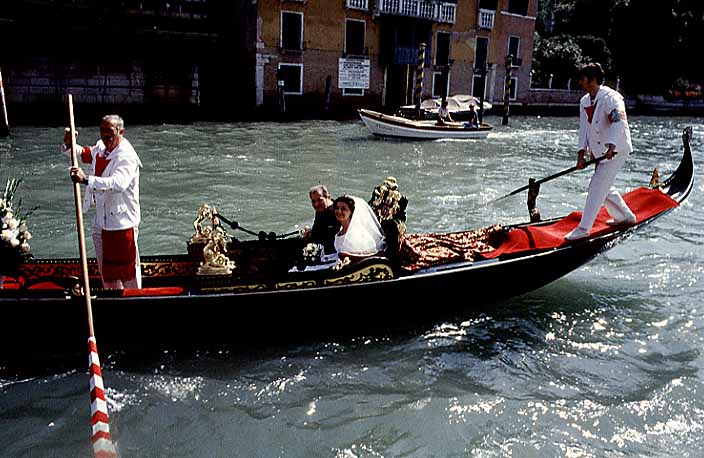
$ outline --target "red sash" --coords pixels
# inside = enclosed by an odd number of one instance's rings
[[[122,230],[102,231],[103,253],[103,268],[102,275],[104,280],[109,281],[114,281],[118,280],[127,281],[135,277],[136,268],[135,264],[136,256],[136,245],[134,235],[134,228],[130,228]]]
[[[96,155],[95,175],[98,176],[102,176],[103,173],[110,161],[110,158],[107,157],[107,153],[103,156],[99,155],[101,154]]]
[[[585,111],[587,115],[588,119],[588,121],[591,125],[593,117],[593,116],[596,106],[596,102],[591,105],[587,107],[585,107]]]

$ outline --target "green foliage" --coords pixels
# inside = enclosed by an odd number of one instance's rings
[[[566,80],[573,77],[579,67],[583,64],[584,60],[581,49],[575,38],[568,35],[560,35],[548,38],[541,38],[536,35],[532,69],[534,73],[533,80],[536,85],[541,86],[545,86],[551,75],[559,81],[566,84]]]
[[[613,67],[611,52],[604,38],[592,36],[593,35],[582,35],[575,38],[577,44],[580,48],[582,53],[584,62],[599,62],[607,73],[612,73]]]
[[[620,76],[624,89],[631,92],[654,93],[665,93],[674,88],[676,79],[687,80],[690,85],[700,85],[704,80],[704,69],[692,55],[704,42],[704,3],[700,0],[662,0],[655,2],[640,0],[539,0],[536,29],[542,42],[549,43],[559,37],[570,36],[579,48],[582,61],[598,61],[604,66],[608,79],[613,80]],[[536,50],[534,65],[537,73],[549,68],[556,69],[553,54]],[[571,71],[569,64],[563,71]]]

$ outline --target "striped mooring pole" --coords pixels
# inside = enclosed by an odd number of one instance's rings
[[[503,111],[504,111],[502,122],[502,125],[509,125],[509,103],[511,90],[512,80],[512,73],[513,55],[510,54],[506,56],[505,69],[506,67],[505,74],[504,101]]]
[[[416,105],[416,119],[421,119],[421,102],[423,79],[423,71],[425,60],[425,53],[426,43],[420,43],[418,49],[418,58],[416,72],[416,81],[415,92],[414,97]]]
[[[0,73],[0,109],[2,112],[2,118],[0,118],[0,137],[5,137],[9,135],[9,124],[4,91],[1,70]]]

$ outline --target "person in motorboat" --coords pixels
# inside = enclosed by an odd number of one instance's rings
[[[438,114],[437,125],[445,125],[449,122],[454,122],[449,112],[448,107],[448,103],[446,99],[442,101],[441,105],[438,110]]]
[[[569,241],[588,237],[601,206],[605,204],[607,211],[612,218],[606,222],[611,225],[630,224],[636,223],[636,217],[613,185],[617,174],[632,151],[631,137],[626,115],[624,99],[618,92],[604,85],[604,71],[599,63],[591,63],[581,68],[578,73],[580,87],[587,92],[580,100],[580,117],[577,168],[584,169],[588,154],[591,159],[603,156],[607,158],[597,164],[589,185],[588,192],[581,220],[578,226],[564,237]]]
[[[142,279],[139,252],[137,244],[140,213],[139,181],[142,164],[132,145],[124,136],[124,120],[118,115],[105,115],[100,122],[100,140],[92,147],[82,147],[76,143],[76,154],[84,163],[91,164],[90,174],[86,174],[81,167],[70,167],[70,177],[74,182],[84,184],[86,188],[83,210],[87,211],[93,203],[96,208],[93,223],[92,236],[104,289],[141,288]],[[68,128],[64,136],[63,153],[70,157],[71,143],[71,134]]]
[[[465,122],[465,127],[468,128],[478,128],[479,126],[478,115],[476,111],[475,112],[475,108],[474,104],[470,104],[469,109],[468,120],[466,124]]]
[[[315,216],[312,228],[306,228],[303,235],[305,241],[323,245],[325,254],[332,254],[336,251],[334,246],[335,236],[340,228],[340,222],[336,219],[333,204],[333,200],[326,186],[321,184],[310,188],[309,195],[311,205],[315,211]]]
[[[343,265],[359,259],[383,253],[386,247],[386,241],[379,222],[369,205],[362,199],[354,196],[344,195],[337,198],[333,203],[336,218],[340,223],[341,227],[335,238],[334,244],[340,260]]]

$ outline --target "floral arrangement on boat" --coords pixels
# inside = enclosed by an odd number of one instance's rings
[[[36,208],[36,207],[25,213],[21,212],[21,201],[15,206],[14,200],[16,196],[16,191],[22,181],[13,178],[7,180],[5,188],[0,201],[0,274],[11,274],[17,271],[19,264],[31,257],[29,241],[33,237],[27,228],[27,219]]]

